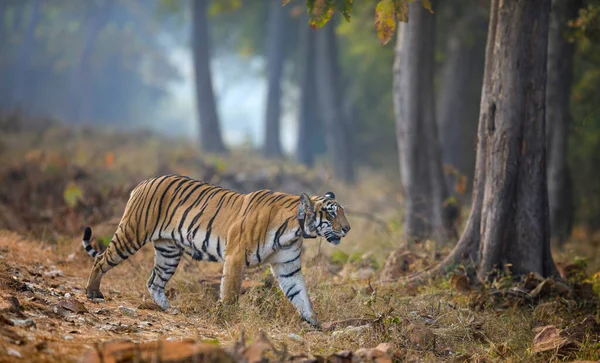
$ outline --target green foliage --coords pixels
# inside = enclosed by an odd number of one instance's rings
[[[76,184],[72,182],[72,183],[68,184],[65,190],[63,195],[65,202],[70,208],[74,208],[77,204],[83,197],[83,193],[80,187]]]
[[[100,245],[106,247],[109,245],[112,239],[112,235],[108,235],[104,236],[100,236],[96,237],[96,240],[99,246]]]
[[[348,262],[350,256],[346,253],[341,250],[336,250],[332,252],[331,257],[331,261],[335,264],[343,265]]]
[[[396,28],[396,5],[393,0],[382,0],[377,4],[375,12],[375,27],[377,31],[377,34],[383,45],[387,44],[392,38],[395,32]],[[406,4],[403,0],[398,3]]]
[[[578,18],[570,22],[573,31],[569,36],[576,45],[576,52],[574,70],[574,78],[571,98],[572,124],[572,129],[569,139],[568,158],[572,173],[576,212],[576,221],[592,229],[600,229],[600,183],[596,182],[600,179],[599,167],[600,163],[600,101],[600,93],[596,91],[600,80],[600,2],[595,0],[580,10]]]
[[[383,45],[386,45],[392,38],[396,28],[396,21],[404,22],[408,22],[408,2],[416,1],[420,1],[423,7],[433,13],[432,5],[430,0],[379,0],[376,6],[374,23],[377,30],[377,35]],[[309,25],[315,29],[320,28],[329,22],[335,11],[342,13],[346,20],[350,21],[352,10],[353,12],[354,0],[306,0],[307,10],[309,17]],[[291,0],[282,0],[283,7],[288,4]]]

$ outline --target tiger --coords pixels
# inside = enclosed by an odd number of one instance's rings
[[[165,312],[177,313],[178,309],[172,307],[165,294],[165,287],[175,272],[185,252],[195,261],[206,261],[223,263],[219,297],[219,304],[233,304],[237,302],[244,270],[250,267],[268,264],[284,295],[295,307],[301,318],[312,326],[319,329],[320,325],[312,308],[302,272],[301,259],[303,240],[324,237],[331,244],[338,245],[351,229],[343,206],[337,201],[334,192],[328,192],[321,196],[310,197],[305,193],[294,195],[265,189],[243,194],[215,185],[179,175],[162,175],[142,181],[132,191],[116,231],[104,252],[98,253],[90,244],[92,231],[89,226],[84,229],[83,248],[95,260],[86,285],[86,294],[89,299],[104,299],[99,287],[103,275],[132,255],[147,243],[152,241],[155,252],[154,266],[146,285],[154,302]]]

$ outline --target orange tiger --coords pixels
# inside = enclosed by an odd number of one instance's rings
[[[172,309],[165,293],[165,286],[174,274],[184,252],[199,261],[224,262],[220,291],[220,300],[227,304],[237,301],[245,268],[268,263],[286,298],[294,304],[303,319],[313,326],[319,325],[309,299],[301,269],[301,256],[303,240],[322,236],[336,246],[351,229],[343,208],[335,199],[335,195],[331,191],[322,196],[309,197],[305,192],[299,196],[265,190],[244,194],[179,175],[166,175],[145,180],[133,189],[118,227],[108,247],[101,255],[90,246],[92,232],[90,227],[84,228],[83,247],[95,260],[86,288],[87,298],[103,298],[100,288],[102,276],[149,242],[153,242],[155,251],[155,263],[147,285],[153,300],[165,311]]]

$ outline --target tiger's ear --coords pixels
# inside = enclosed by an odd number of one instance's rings
[[[305,213],[308,214],[314,213],[314,204],[310,198],[306,193],[302,193],[300,196],[300,211]]]

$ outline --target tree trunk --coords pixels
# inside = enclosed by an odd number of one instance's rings
[[[93,84],[91,84],[92,75],[91,62],[93,53],[100,33],[110,19],[112,8],[115,4],[111,1],[99,1],[97,7],[95,7],[90,15],[91,19],[88,23],[88,28],[83,41],[83,48],[78,60],[71,73],[71,81],[68,112],[70,121],[74,123],[81,123],[84,118],[82,111],[89,106],[90,95],[93,89]]]
[[[209,28],[208,24],[207,11],[208,4],[211,0],[192,0],[192,44],[195,74],[196,94],[200,130],[200,145],[203,151],[211,153],[223,153],[227,151],[222,139],[216,104],[214,95],[210,68],[211,52]]]
[[[270,0],[269,18],[267,40],[267,59],[268,87],[265,126],[265,143],[263,153],[266,158],[283,158],[280,140],[280,124],[281,108],[280,104],[282,75],[285,61],[285,55],[284,32],[288,28],[285,23],[286,14],[286,10],[282,5],[280,0]]]
[[[338,61],[338,52],[335,31],[335,21],[333,19],[317,32],[316,49],[317,65],[316,69],[317,85],[317,95],[325,126],[327,148],[330,154],[333,165],[334,177],[348,183],[353,183],[355,178],[351,144],[351,132],[348,123],[344,120],[342,106],[344,97],[340,81],[340,67]]]
[[[409,23],[399,23],[394,68],[394,105],[402,184],[405,197],[405,237],[408,241],[425,239],[433,235],[437,241],[444,240],[449,235],[442,211],[442,205],[449,195],[443,176],[434,109],[433,74],[434,16],[422,7],[419,2],[409,4]]]
[[[570,98],[573,68],[574,44],[568,41],[565,34],[569,29],[567,24],[568,20],[575,18],[581,5],[581,0],[552,0],[552,6],[548,44],[548,70],[546,96],[546,117],[548,161],[548,185],[551,234],[552,238],[558,246],[562,246],[570,234],[573,217],[573,191],[570,187],[570,171],[567,164],[567,158],[569,125],[571,121],[570,108]]]
[[[546,63],[550,5],[551,0],[509,1],[492,0],[478,132],[478,139],[472,210],[464,232],[457,246],[435,271],[439,273],[460,262],[476,262],[478,278],[485,279],[494,268],[501,268],[511,264],[511,271],[516,274],[535,272],[545,276],[556,274],[556,269],[550,252],[548,201],[546,178],[545,132],[545,101]]]
[[[30,72],[29,67],[32,49],[34,48],[35,29],[39,21],[41,0],[34,0],[31,5],[32,7],[31,16],[27,26],[25,35],[19,51],[19,60],[18,71],[15,84],[15,89],[13,93],[13,104],[18,108],[23,107],[22,103],[23,103],[25,97],[28,79],[27,81],[26,73]],[[0,15],[4,16],[4,12]]]
[[[298,134],[296,152],[297,161],[311,167],[314,165],[315,159],[316,141],[318,137],[317,132],[320,123],[316,94],[317,90],[315,72],[316,68],[315,49],[315,41],[316,35],[315,31],[304,22],[301,27],[300,42],[302,60],[299,64],[300,103],[298,127]]]

